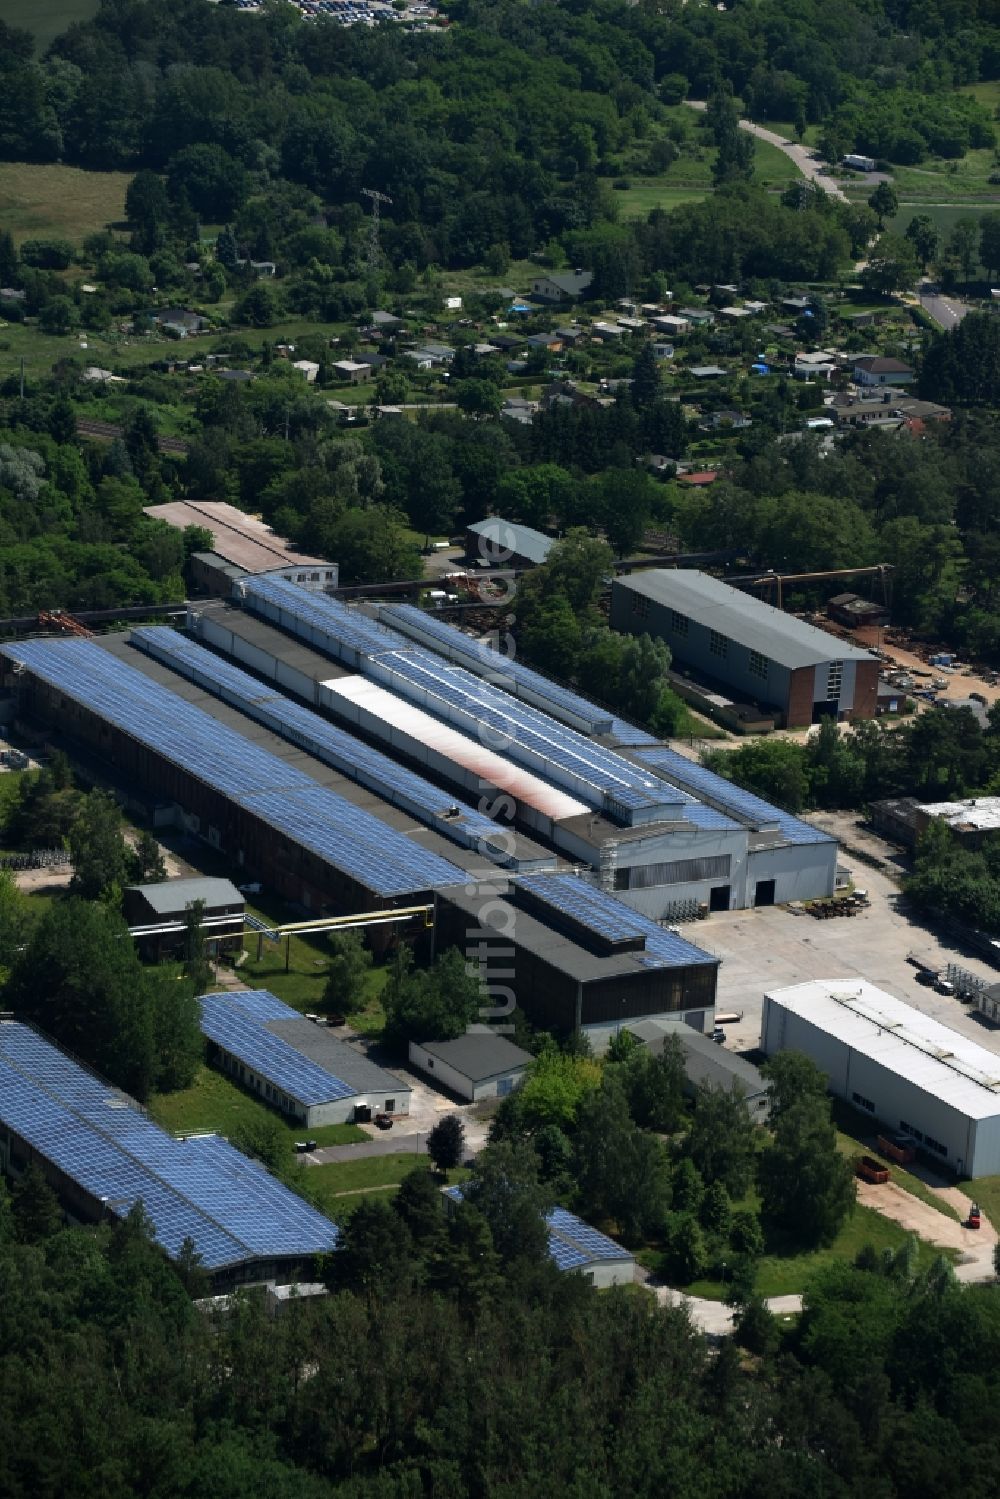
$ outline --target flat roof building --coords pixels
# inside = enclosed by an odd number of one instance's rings
[[[747,1112],[755,1122],[762,1123],[768,1118],[770,1107],[769,1086],[759,1069],[750,1061],[683,1023],[648,1020],[628,1023],[625,1028],[656,1057],[661,1053],[669,1036],[676,1036],[681,1047],[687,1083],[687,1092],[692,1094],[700,1087],[716,1088],[731,1092],[738,1089],[742,1092]]]
[[[281,574],[305,587],[319,588],[336,587],[338,580],[337,565],[300,552],[286,539],[278,535],[262,521],[225,502],[182,500],[144,507],[144,513],[152,519],[161,520],[178,529],[196,527],[209,530],[213,537],[212,551],[226,562],[252,574],[278,570]]]
[[[493,516],[466,526],[466,555],[469,560],[482,566],[502,568],[528,568],[544,563],[554,543],[552,539],[531,527]]]
[[[202,1030],[209,1043],[208,1059],[277,1109],[308,1128],[347,1122],[374,1114],[407,1115],[411,1091],[400,1079],[380,1068],[351,1045],[331,1035],[326,1027],[303,1017],[264,989],[213,993],[201,997]]]
[[[480,966],[493,1004],[491,1022],[499,1031],[516,1005],[533,1025],[565,1035],[581,1029],[600,1045],[625,1021],[655,1016],[680,1017],[696,1029],[705,1030],[714,1010],[719,960],[683,937],[649,919],[585,879],[572,874],[534,875],[441,891],[436,904],[435,939],[439,947],[456,946]]]
[[[875,717],[879,667],[877,658],[703,572],[684,569],[654,569],[616,579],[612,586],[610,626],[623,633],[651,635],[668,643],[675,661],[743,699],[775,707],[787,727],[800,727],[828,718],[853,720]]]
[[[769,992],[764,995],[760,1047],[768,1056],[791,1049],[809,1055],[828,1077],[830,1091],[880,1123],[912,1136],[931,1161],[968,1177],[1000,1173],[1000,1056],[866,981],[816,980]]]
[[[123,893],[123,912],[130,928],[152,927],[169,929],[136,934],[144,954],[154,959],[182,950],[187,936],[186,922],[190,907],[199,901],[204,905],[201,921],[205,936],[206,950],[212,955],[242,948],[244,927],[245,901],[240,891],[226,878],[194,877],[127,886]]]
[[[487,1027],[470,1029],[466,1034],[450,1041],[409,1042],[409,1060],[413,1065],[456,1094],[471,1101],[506,1096],[521,1080],[532,1059],[532,1055]]]
[[[140,1201],[151,1221],[155,1240],[170,1258],[177,1259],[190,1239],[215,1292],[263,1281],[293,1282],[314,1279],[314,1259],[335,1249],[339,1232],[333,1223],[219,1136],[208,1134],[176,1139],[155,1125],[135,1101],[71,1059],[27,1025],[0,1020],[0,1170],[16,1179],[34,1161],[41,1167],[71,1220],[82,1222],[121,1221]]]

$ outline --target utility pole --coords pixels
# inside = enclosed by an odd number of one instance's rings
[[[388,195],[374,189],[361,189],[362,195],[368,197],[372,203],[372,215],[370,223],[367,258],[368,272],[377,272],[381,262],[380,237],[380,212],[381,204],[392,205],[392,199]]]

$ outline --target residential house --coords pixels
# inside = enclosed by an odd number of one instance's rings
[[[605,321],[598,321],[593,324],[591,330],[592,335],[603,342],[618,342],[624,335],[625,329],[618,324]]]
[[[538,402],[516,397],[508,397],[504,402],[500,412],[501,416],[518,422],[524,425],[530,424],[539,408]]]
[[[421,351],[429,355],[434,365],[450,363],[455,356],[455,349],[449,345],[437,343],[427,343],[422,346]]]
[[[160,329],[177,337],[182,338],[199,333],[207,326],[207,320],[197,313],[181,307],[169,307],[164,309],[150,310],[147,315],[153,320]]]
[[[690,367],[689,373],[694,377],[698,379],[711,379],[724,377],[728,371],[717,365],[704,365]]]
[[[676,337],[689,333],[693,325],[689,318],[671,315],[658,315],[651,318],[650,322],[657,331]]]
[[[377,310],[370,315],[368,326],[362,331],[375,334],[380,336],[394,333],[403,326],[401,319],[387,312]]]
[[[431,355],[424,349],[405,351],[402,357],[418,370],[431,370],[435,364]]]
[[[868,387],[900,386],[905,385],[914,379],[914,370],[898,359],[884,356],[863,356],[854,360],[852,380],[857,384]]]
[[[542,348],[554,353],[562,350],[563,341],[558,332],[550,331],[529,336],[526,341],[529,348]]]
[[[796,352],[792,372],[797,379],[828,379],[838,368],[836,355],[827,349],[810,352]]]
[[[702,420],[699,424],[700,430],[744,430],[752,425],[752,420],[748,413],[728,408],[713,412]]]
[[[307,383],[314,384],[317,378],[320,366],[316,362],[304,359],[293,361],[292,367],[296,369],[305,376]]]
[[[347,359],[334,362],[331,369],[339,382],[354,385],[362,383],[370,377],[371,372],[367,364]]]
[[[678,309],[679,316],[685,319],[692,325],[696,327],[709,326],[713,325],[715,321],[715,314],[710,310],[703,308],[693,308],[686,307]]]
[[[587,330],[577,324],[572,324],[559,327],[556,331],[564,346],[572,347],[587,336]]]
[[[754,314],[750,308],[746,306],[740,306],[730,305],[719,308],[719,317],[734,321],[739,321],[753,316]]]
[[[386,367],[390,361],[387,356],[374,353],[366,353],[356,352],[353,356],[353,363],[366,366],[370,371],[374,372]]]
[[[674,358],[674,343],[661,339],[654,338],[651,342],[651,346],[654,354],[657,360],[668,360]]]
[[[545,302],[564,302],[576,300],[583,296],[593,282],[592,272],[581,269],[570,271],[549,273],[535,278],[532,284],[531,295]]]

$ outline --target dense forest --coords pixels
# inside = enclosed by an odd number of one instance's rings
[[[277,1493],[296,1499],[458,1499],[469,1494],[509,1499],[546,1492],[589,1499],[666,1494],[682,1499],[947,1498],[963,1474],[974,1474],[987,1493],[1000,1455],[990,1412],[1000,1364],[1000,1301],[993,1287],[960,1288],[940,1262],[920,1272],[906,1249],[826,1271],[809,1285],[800,1324],[790,1332],[758,1307],[716,1351],[692,1330],[683,1311],[661,1307],[643,1293],[596,1293],[577,1277],[557,1273],[540,1248],[537,1186],[528,1170],[501,1191],[485,1169],[469,1203],[448,1221],[432,1177],[418,1170],[391,1202],[358,1210],[325,1273],[334,1295],[293,1305],[276,1321],[252,1295],[222,1316],[197,1311],[189,1298],[200,1289],[196,1262],[171,1269],[151,1243],[141,1210],[113,1230],[60,1229],[45,1185],[30,1172],[11,1201],[0,1197],[0,1425],[0,1486],[8,1496],[179,1499],[270,1499]]]

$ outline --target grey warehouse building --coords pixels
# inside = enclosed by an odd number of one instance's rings
[[[838,720],[866,719],[876,716],[879,665],[876,657],[701,571],[657,569],[617,578],[612,585],[610,624],[617,631],[662,639],[670,648],[675,662],[745,701],[763,704],[775,710],[786,727],[804,727],[828,717]]]
[[[730,1091],[739,1090],[743,1097],[747,1111],[755,1122],[764,1123],[770,1112],[769,1085],[759,1069],[743,1056],[727,1050],[707,1036],[676,1022],[650,1021],[629,1022],[626,1029],[654,1055],[660,1055],[669,1036],[676,1036],[682,1049],[688,1093],[702,1086]]]
[[[347,1122],[376,1113],[403,1115],[408,1114],[411,1090],[397,1078],[376,1065],[350,1045],[330,1035],[325,1027],[306,1019],[264,989],[215,993],[201,996],[202,1030],[209,1042],[208,1059],[277,1109],[308,1128]]]
[[[426,1073],[438,1083],[470,1101],[506,1096],[521,1080],[532,1059],[531,1054],[486,1027],[471,1029],[464,1035],[448,1041],[409,1042],[410,1064]]]
[[[168,928],[145,934],[136,934],[144,955],[156,959],[183,949],[187,935],[186,923],[189,909],[200,901],[203,905],[201,923],[205,933],[206,950],[213,956],[221,952],[240,951],[243,945],[245,901],[240,891],[227,879],[215,877],[193,877],[166,880],[126,887],[123,893],[123,911],[130,928]]]
[[[764,995],[760,1046],[767,1055],[791,1049],[805,1053],[827,1074],[830,1091],[882,1124],[911,1136],[931,1161],[964,1176],[975,1177],[1000,1173],[1000,1056],[863,980],[816,980],[773,991]]]

